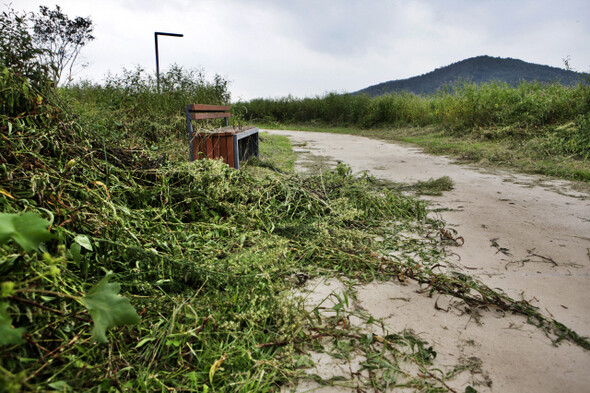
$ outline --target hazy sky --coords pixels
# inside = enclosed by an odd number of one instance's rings
[[[95,26],[95,40],[82,50],[83,60],[90,64],[78,76],[100,82],[108,71],[115,74],[137,65],[155,73],[154,31],[184,33],[184,38],[159,37],[160,71],[164,70],[173,62],[187,68],[204,70],[209,77],[218,74],[229,80],[233,101],[264,97],[281,97],[290,94],[296,97],[323,95],[328,92],[351,92],[377,83],[416,76],[467,58],[482,55],[517,58],[533,63],[563,67],[563,59],[569,57],[571,66],[578,71],[590,72],[590,1],[582,0],[330,0],[11,0],[15,10],[38,11],[39,4],[53,8],[58,3],[69,17],[90,16]]]

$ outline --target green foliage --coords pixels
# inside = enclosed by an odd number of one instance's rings
[[[564,156],[586,161],[590,160],[590,115],[586,114],[577,116],[574,121],[563,124],[559,126],[553,127],[545,133],[540,135],[536,138],[529,141],[528,146],[530,150],[535,151],[541,156],[546,157]]]
[[[502,82],[514,88],[523,82],[558,83],[573,85],[588,79],[588,74],[579,73],[571,70],[568,59],[564,59],[566,70],[543,65],[528,63],[517,59],[505,58],[498,58],[487,56],[479,56],[461,61],[435,70],[426,74],[402,80],[395,80],[368,87],[357,92],[374,97],[385,94],[398,93],[403,91],[416,94],[435,94],[447,86],[463,81],[467,81],[478,85],[493,82]]]
[[[433,108],[439,116],[438,120],[445,128],[454,133],[462,134],[471,133],[474,128],[489,127],[503,127],[510,126],[514,133],[531,133],[543,127],[571,120],[577,116],[587,113],[590,109],[590,86],[579,84],[573,87],[556,84],[544,85],[537,83],[522,83],[513,88],[504,83],[495,82],[482,85],[467,83],[456,86],[454,91],[442,93],[433,98]]]
[[[140,319],[134,308],[130,304],[129,300],[118,295],[120,288],[120,284],[116,283],[109,283],[110,275],[106,275],[97,285],[93,287],[81,301],[89,311],[94,323],[93,332],[93,336],[95,340],[102,343],[106,343],[107,339],[105,333],[108,328],[129,324],[135,324],[139,323]]]
[[[49,222],[34,213],[28,212],[21,215],[15,214],[4,214],[0,213],[0,246],[11,239],[17,243],[27,252],[31,252],[37,249],[42,242],[52,239],[53,236],[47,229]]]
[[[0,14],[0,68],[6,68],[10,69],[21,79],[30,81],[34,88],[39,89],[45,82],[46,76],[48,72],[48,68],[38,62],[38,56],[43,52],[35,46],[29,30],[29,21],[33,14],[20,13],[9,7]]]
[[[42,104],[25,107],[23,113],[2,114],[0,128],[3,143],[0,153],[0,212],[13,216],[23,211],[52,216],[53,239],[46,239],[42,252],[23,252],[14,240],[0,244],[3,304],[0,328],[11,336],[9,344],[0,348],[0,383],[12,390],[133,391],[275,391],[284,380],[295,378],[302,363],[300,353],[318,342],[316,331],[335,338],[342,337],[340,321],[311,322],[299,299],[291,295],[294,287],[317,275],[334,274],[359,282],[409,277],[442,293],[462,295],[471,305],[492,305],[533,317],[549,333],[585,346],[588,342],[563,326],[542,318],[529,308],[464,277],[450,277],[433,271],[445,255],[444,247],[430,231],[437,233],[443,223],[428,218],[426,204],[386,188],[370,176],[355,177],[345,165],[304,179],[260,164],[239,172],[216,160],[186,162],[186,155],[160,156],[161,142],[178,142],[179,150],[186,149],[186,141],[174,137],[186,135],[183,110],[189,102],[224,103],[229,99],[226,82],[219,77],[208,83],[203,76],[174,68],[162,78],[162,94],[156,93],[154,79],[139,69],[108,80],[105,86],[82,84],[56,90],[63,102],[59,104],[50,96],[42,96]],[[428,344],[409,334],[400,335],[396,342],[376,344],[374,333],[367,333],[359,340],[372,356],[368,362],[377,376],[382,369],[393,374],[416,365],[426,374],[436,354]],[[312,113],[328,118],[351,109],[337,121],[362,121],[369,99],[332,95],[328,106]],[[443,381],[412,377],[412,388],[445,390]],[[27,99],[34,98],[27,85],[9,82],[11,92]],[[378,357],[385,344],[399,359],[385,367]],[[41,223],[38,219],[29,245],[39,246]],[[420,242],[402,235],[409,232],[423,238]],[[105,342],[107,329],[111,329],[106,345],[92,345],[93,341]],[[395,251],[402,256],[394,260],[383,257]],[[301,113],[310,110],[316,101],[309,100]],[[344,298],[338,312],[349,303]],[[17,340],[25,330],[24,341]]]
[[[509,126],[517,132],[533,130],[565,121],[571,121],[577,117],[587,114],[590,109],[590,86],[580,84],[570,87],[558,84],[521,83],[514,88],[505,83],[495,82],[479,85],[468,82],[462,82],[431,96],[421,96],[403,92],[371,98],[361,95],[342,95],[330,94],[324,97],[297,99],[290,97],[278,99],[256,99],[246,103],[249,118],[265,121],[304,123],[317,122],[324,125],[335,126],[359,126],[363,127],[396,126],[415,126],[438,125],[452,133],[471,133],[474,129],[492,126],[496,127]]]
[[[510,165],[520,160],[519,167],[529,171],[588,181],[590,171],[587,165],[590,149],[589,138],[590,86],[581,83],[571,86],[522,82],[515,87],[499,82],[492,82],[478,85],[468,82],[462,82],[430,96],[420,96],[408,93],[389,94],[373,98],[361,95],[330,95],[323,97],[296,99],[290,97],[278,99],[256,99],[246,103],[248,119],[265,122],[270,128],[282,123],[314,128],[323,127],[334,128],[333,132],[342,132],[333,127],[349,127],[348,132],[385,138],[398,133],[397,139],[416,141],[423,139],[431,151],[456,154],[464,159],[479,160]],[[489,152],[481,148],[481,144],[494,145]],[[551,165],[543,164],[549,160]]]
[[[49,68],[39,63],[37,58],[43,52],[34,46],[32,37],[28,29],[30,15],[25,13],[19,13],[10,8],[0,14],[0,121],[0,127],[5,126],[5,119],[19,119],[37,115],[43,111],[43,97],[49,90]]]
[[[121,284],[108,282],[111,276],[107,275],[82,298],[64,294],[62,295],[80,302],[86,306],[94,321],[93,336],[96,341],[106,343],[107,341],[105,333],[108,328],[129,324],[135,324],[139,323],[139,317],[130,303],[128,299],[118,296]],[[37,250],[41,243],[53,239],[53,235],[47,231],[48,221],[31,212],[27,212],[21,215],[0,213],[0,246],[5,245],[11,238],[29,254]],[[7,311],[9,304],[2,301],[0,305],[0,345],[18,344],[22,343],[22,334],[26,330],[23,328],[12,328],[12,320]],[[58,258],[52,258],[49,254],[45,253],[42,258],[49,268],[44,272],[38,272],[38,278],[32,277],[30,273],[27,282],[29,283],[47,276],[56,276],[60,274],[60,269],[56,266],[64,261],[64,257]],[[6,281],[2,283],[2,297],[6,298],[26,289],[17,287],[15,282]],[[87,236],[79,235],[74,239],[87,249],[92,249]],[[0,265],[6,264],[6,260],[0,260]],[[16,281],[21,287],[24,283]],[[56,295],[61,295],[55,292],[51,292]]]
[[[104,85],[83,82],[60,89],[59,93],[63,100],[67,102],[79,116],[78,122],[91,135],[108,144],[116,144],[123,139],[135,139],[135,143],[147,143],[149,147],[157,143],[163,144],[172,138],[187,139],[186,123],[184,109],[190,103],[225,104],[229,101],[230,95],[227,89],[228,82],[216,74],[212,82],[208,80],[203,72],[197,72],[174,65],[160,76],[160,92],[157,91],[156,78],[139,67],[131,70],[124,69],[121,75],[109,75]]]
[[[40,49],[39,56],[40,63],[48,66],[52,72],[52,79],[55,85],[58,84],[64,71],[68,68],[68,82],[71,81],[73,67],[81,50],[86,44],[94,39],[92,35],[93,28],[91,18],[86,18],[78,17],[71,19],[63,13],[60,7],[56,5],[55,9],[51,10],[45,6],[40,6],[39,10],[39,14],[32,17],[33,29],[33,38],[36,48]]]
[[[22,335],[24,332],[24,328],[12,328],[12,320],[10,316],[7,311],[9,304],[4,302],[0,302],[0,346],[19,344],[23,342]]]
[[[415,184],[402,189],[407,189],[414,190],[419,195],[427,195],[438,196],[442,195],[443,191],[451,191],[454,187],[454,183],[452,179],[448,176],[444,176],[437,179],[432,178],[427,181],[419,181]]]
[[[150,151],[93,143],[100,134],[87,123],[81,124],[62,114],[59,121],[42,128],[20,124],[19,134],[3,129],[5,148],[0,151],[2,165],[0,207],[11,214],[22,210],[51,212],[58,237],[45,247],[58,257],[23,255],[13,264],[15,244],[5,243],[0,249],[2,261],[11,266],[5,279],[16,284],[9,303],[19,309],[10,322],[32,338],[7,351],[0,349],[2,379],[25,373],[28,385],[44,391],[66,379],[73,390],[97,391],[118,382],[121,390],[142,391],[160,389],[162,383],[178,389],[208,386],[215,390],[267,390],[275,387],[292,365],[290,353],[301,336],[303,316],[294,299],[285,295],[293,277],[315,275],[318,268],[352,275],[367,268],[361,275],[370,280],[378,271],[378,264],[372,265],[369,238],[358,229],[375,227],[380,221],[425,219],[425,204],[380,188],[372,178],[357,179],[344,167],[308,180],[274,172],[269,176],[254,177],[244,171],[235,171],[219,161],[179,162],[156,160]],[[135,327],[110,330],[108,345],[90,346],[90,320],[82,303],[88,306],[95,325],[95,340],[112,324],[137,321],[124,306],[122,319],[111,321],[106,316],[119,288],[103,280],[85,299],[84,288],[97,285],[95,277],[101,277],[110,270],[143,318]],[[265,344],[287,340],[289,349],[285,353]],[[106,306],[92,299],[107,294]],[[30,364],[18,361],[38,355]],[[42,121],[32,116],[28,124]],[[107,370],[121,370],[115,377]]]
[[[46,124],[58,118],[60,111],[52,97],[61,73],[65,67],[72,67],[82,46],[93,38],[90,34],[92,28],[90,19],[77,18],[71,21],[56,5],[56,10],[50,11],[47,7],[41,6],[39,15],[31,13],[19,13],[8,6],[0,15],[0,129],[7,128],[9,133],[27,123],[28,126]]]

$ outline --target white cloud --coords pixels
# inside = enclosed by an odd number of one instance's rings
[[[184,33],[184,38],[160,37],[160,65],[163,70],[173,62],[188,68],[204,69],[208,75],[220,74],[232,82],[230,88],[234,99],[249,99],[257,97],[302,96],[320,95],[330,91],[355,91],[371,84],[418,75],[466,58],[486,54],[494,56],[519,58],[526,61],[560,67],[564,57],[570,56],[572,66],[582,71],[590,71],[590,3],[586,0],[565,0],[558,2],[547,0],[448,0],[443,2],[434,0],[372,0],[214,0],[54,0],[50,3],[36,0],[19,0],[13,8],[34,11],[40,5],[58,3],[69,16],[90,16],[94,22],[96,40],[83,49],[82,55],[90,65],[81,75],[98,80],[108,72],[119,73],[123,67],[141,66],[152,73],[155,69],[154,31]]]

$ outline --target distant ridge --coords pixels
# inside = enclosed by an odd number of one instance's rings
[[[523,81],[536,81],[545,83],[556,82],[567,84],[572,84],[589,77],[589,75],[559,68],[525,62],[517,59],[486,56],[478,56],[454,63],[423,75],[401,80],[390,81],[371,86],[358,91],[353,94],[367,94],[372,97],[390,93],[405,91],[417,94],[432,94],[445,85],[450,85],[460,80],[470,81],[478,84],[483,82],[494,81],[502,81],[514,86]]]

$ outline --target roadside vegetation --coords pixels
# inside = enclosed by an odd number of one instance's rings
[[[493,165],[512,167],[531,173],[537,173],[590,182],[590,85],[581,83],[571,87],[558,84],[522,83],[515,87],[505,83],[495,82],[478,85],[465,82],[447,88],[434,95],[422,96],[406,93],[398,93],[372,98],[365,95],[331,94],[322,97],[299,99],[289,97],[277,99],[257,99],[244,103],[250,120],[264,123],[266,127],[289,128],[347,133],[414,143],[425,147],[428,152],[451,155],[463,160]]]
[[[161,78],[162,91],[157,93],[153,77],[138,69],[108,77],[103,85],[87,83],[55,87],[55,74],[39,58],[19,14],[3,13],[0,43],[11,50],[0,65],[0,392],[30,392],[277,391],[285,384],[304,377],[322,384],[343,383],[301,373],[312,365],[310,349],[343,355],[359,349],[367,359],[368,378],[350,382],[359,389],[381,390],[397,387],[429,392],[453,391],[446,382],[456,374],[470,370],[470,364],[435,367],[436,349],[410,331],[384,332],[381,322],[351,306],[352,291],[329,296],[337,300],[326,315],[325,305],[306,310],[296,290],[317,276],[335,276],[351,285],[379,279],[417,282],[425,292],[451,294],[475,310],[486,305],[526,316],[556,344],[565,340],[590,350],[590,342],[522,300],[514,300],[472,278],[445,269],[445,257],[457,241],[444,235],[444,223],[429,216],[426,203],[383,185],[370,176],[355,177],[345,165],[304,177],[293,174],[294,155],[285,139],[262,135],[261,157],[237,172],[220,161],[205,160],[189,163],[183,108],[188,102],[225,103],[230,99],[226,80],[174,67]],[[444,179],[414,186],[419,193],[439,192],[453,185]],[[354,314],[365,322],[363,329],[352,328],[342,321]]]
[[[167,116],[155,109],[150,128],[140,120],[169,98],[156,93],[148,80],[139,83],[139,92],[85,85],[47,91],[31,90],[27,81],[7,68],[3,69],[2,89],[16,99],[3,101],[12,110],[2,117],[2,176],[0,180],[0,261],[2,293],[0,321],[0,381],[3,391],[270,391],[297,377],[298,371],[311,364],[305,350],[325,338],[339,339],[346,335],[373,352],[382,344],[365,335],[355,338],[333,318],[322,318],[304,308],[292,290],[318,275],[334,274],[363,282],[400,273],[393,263],[389,272],[382,269],[375,237],[378,233],[401,242],[395,233],[405,229],[421,232],[442,224],[428,219],[425,203],[379,187],[372,178],[354,178],[346,166],[306,179],[292,176],[292,153],[284,139],[263,136],[262,157],[243,171],[236,171],[219,161],[187,162],[185,154],[167,155],[159,148],[181,143],[169,127],[182,112],[174,109]],[[435,355],[420,339],[408,333],[387,339],[399,362],[417,363],[426,371]],[[196,90],[179,91],[188,98],[195,94],[209,94],[210,101],[224,101],[217,82],[206,83],[191,76]],[[444,386],[435,378],[425,379],[406,371],[402,383],[418,388]],[[435,247],[430,264],[444,253]],[[384,223],[396,221],[395,231]]]

